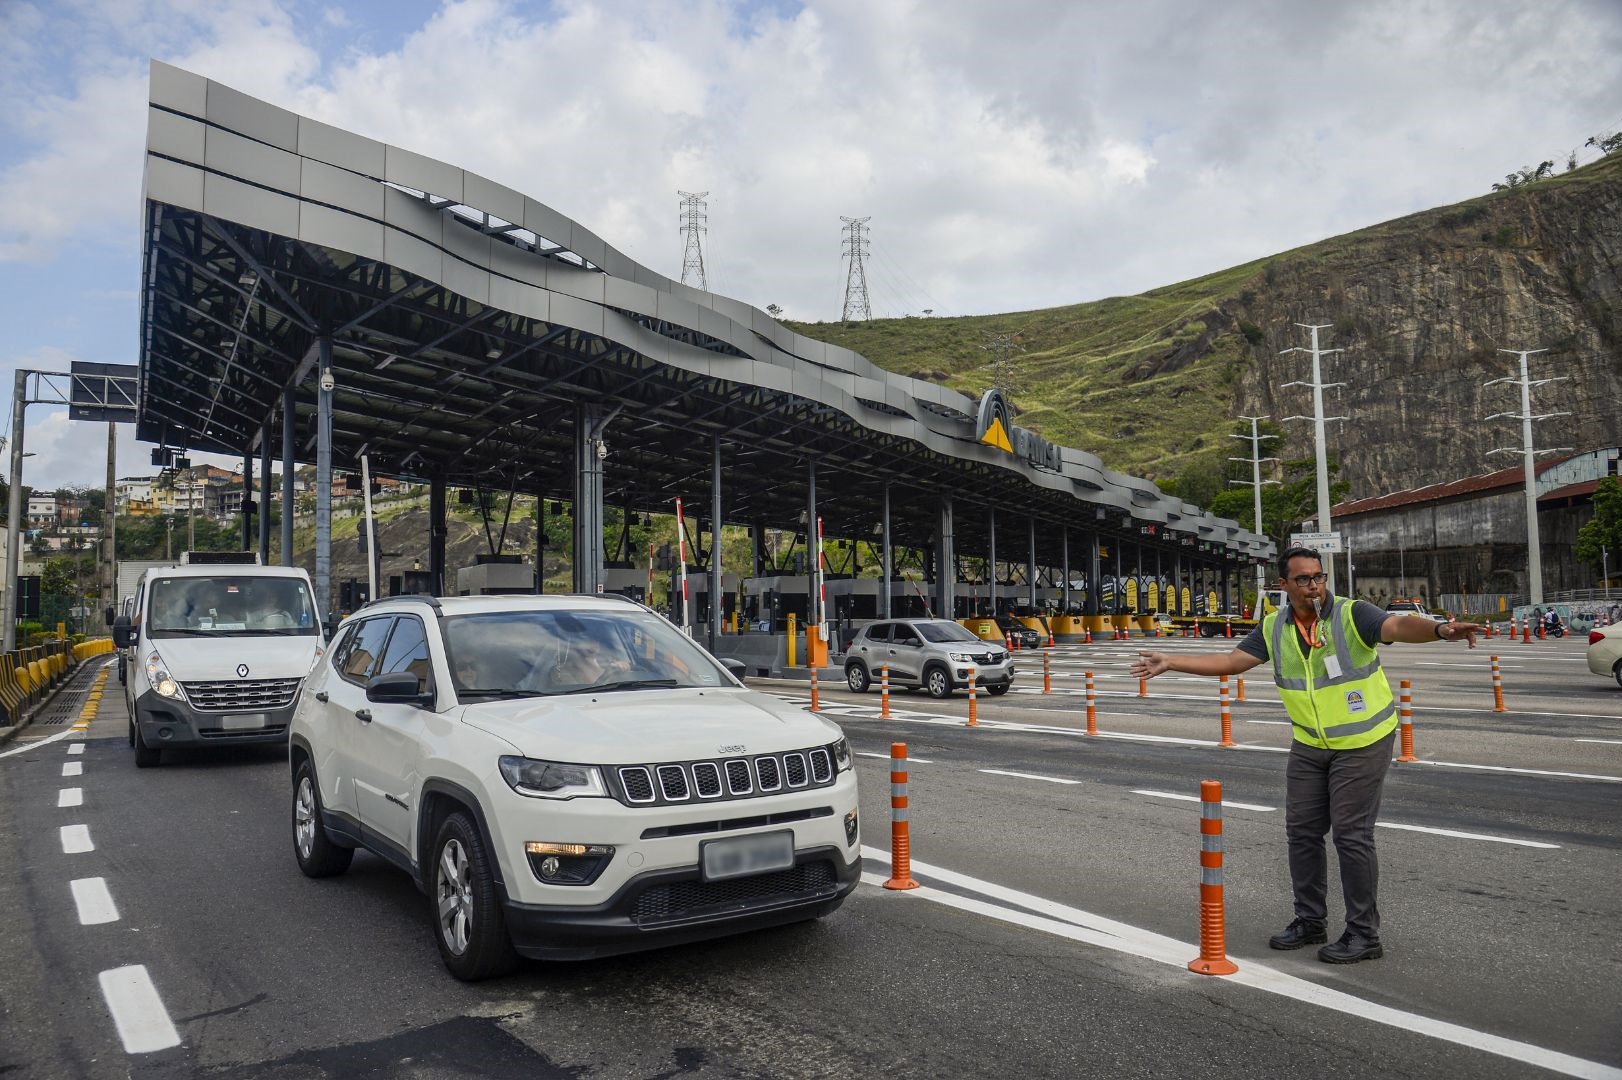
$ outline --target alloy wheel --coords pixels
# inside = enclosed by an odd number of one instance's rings
[[[438,865],[436,894],[438,923],[441,936],[451,953],[461,956],[468,948],[473,905],[467,853],[455,838],[447,840],[442,848]]]

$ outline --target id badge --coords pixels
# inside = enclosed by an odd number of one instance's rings
[[[1330,679],[1336,679],[1341,677],[1342,673],[1337,655],[1325,655],[1324,661],[1326,673]]]

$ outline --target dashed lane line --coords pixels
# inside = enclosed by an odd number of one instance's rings
[[[57,808],[64,808],[77,807],[83,804],[83,789],[78,787],[70,787],[59,790]]]
[[[126,1051],[131,1054],[150,1053],[179,1045],[180,1038],[144,965],[131,965],[100,972],[99,981],[108,1010],[112,1016]]]
[[[79,761],[63,762],[61,774],[64,777],[71,777],[83,775],[83,763]]]
[[[94,850],[94,845],[91,839],[88,825],[82,824],[76,824],[61,827],[59,831],[60,841],[64,854],[77,854],[89,852]]]
[[[94,877],[72,880],[70,886],[81,925],[96,925],[119,921],[120,917],[104,878]]]
[[[1197,946],[1013,889],[912,860],[914,874],[972,892],[1000,903],[944,892],[926,885],[909,891],[884,892],[896,902],[923,900],[1056,936],[1151,960],[1186,972],[1188,961],[1198,953]],[[1225,977],[1186,976],[1186,985],[1206,991],[1223,984],[1247,986],[1348,1015],[1587,1080],[1622,1080],[1622,1069],[1532,1044],[1371,1002],[1273,969],[1258,961],[1237,957],[1241,970]],[[863,859],[889,866],[889,852],[864,845]],[[887,875],[864,872],[862,882],[881,889]]]
[[[892,760],[891,755],[872,752],[856,752],[856,756],[874,758],[885,760]],[[920,764],[934,764],[933,760],[914,757],[909,757],[905,759],[909,764],[915,763]]]
[[[1561,845],[1486,834],[1382,821],[1376,821],[1376,827],[1423,833],[1458,838],[1496,842],[1539,849],[1558,849]]]
[[[31,752],[42,746],[61,740],[83,735],[82,729],[73,727],[4,751],[0,751],[0,758]]]
[[[1603,739],[1593,738],[1576,738],[1572,741],[1583,743],[1587,743],[1613,745],[1622,745],[1622,740]]]
[[[1065,785],[1078,785],[1083,782],[1072,779],[1009,771],[989,769],[980,769],[976,771],[984,774],[1041,781]]]
[[[1166,799],[1191,802],[1201,802],[1200,797],[1186,794],[1159,791],[1147,789],[1131,789],[1134,794]],[[1221,805],[1225,808],[1231,808],[1262,812],[1271,812],[1276,811],[1276,807],[1232,801],[1224,799]]]
[[[68,747],[67,754],[74,756],[82,755],[84,751],[84,742],[75,742]]]

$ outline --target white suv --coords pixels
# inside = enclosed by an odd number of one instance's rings
[[[655,612],[617,597],[498,596],[458,598],[405,597],[374,603],[346,619],[306,685],[291,730],[292,823],[297,864],[311,878],[339,874],[362,845],[409,872],[429,897],[438,948],[452,974],[469,981],[504,973],[518,958],[581,959],[696,940],[827,915],[853,890],[860,876],[857,786],[847,743],[836,724],[748,689],[725,667]]]

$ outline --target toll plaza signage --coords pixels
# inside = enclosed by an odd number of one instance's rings
[[[1034,467],[1057,471],[1061,468],[1061,448],[1025,429],[1014,426],[1011,419],[1011,409],[1001,390],[991,389],[983,395],[978,409],[976,435],[979,441],[1025,460]]]

